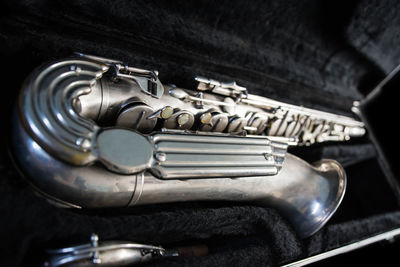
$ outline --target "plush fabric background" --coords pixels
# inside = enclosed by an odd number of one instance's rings
[[[342,1],[327,3],[323,1],[151,1],[79,1],[12,0],[4,1],[0,13],[0,49],[2,64],[5,68],[1,73],[4,94],[0,105],[5,133],[11,126],[10,116],[14,100],[25,77],[37,66],[47,61],[69,56],[75,51],[124,60],[128,65],[159,70],[163,83],[173,83],[183,87],[194,87],[193,76],[200,75],[228,81],[235,80],[253,93],[292,103],[352,116],[350,111],[353,101],[362,99],[379,81],[399,63],[400,48],[398,44],[400,24],[399,3],[392,1]],[[325,157],[337,159],[345,165],[348,176],[348,189],[342,206],[325,228],[307,240],[300,239],[287,222],[274,209],[234,203],[185,203],[109,211],[81,211],[57,209],[36,196],[14,168],[8,153],[7,138],[3,139],[0,161],[0,208],[1,266],[31,266],[41,264],[43,248],[87,241],[91,232],[97,232],[102,240],[132,240],[169,247],[187,244],[207,244],[211,254],[198,258],[161,260],[147,264],[154,266],[275,266],[344,245],[400,226],[400,216],[395,196],[389,186],[377,161],[374,146],[367,137],[349,143],[318,145],[310,148],[292,149],[294,153],[310,161]]]

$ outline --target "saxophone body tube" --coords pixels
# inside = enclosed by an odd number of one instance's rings
[[[333,160],[322,160],[312,165],[291,154],[287,153],[281,170],[277,175],[269,176],[208,178],[202,179],[161,179],[156,177],[150,172],[144,172],[130,175],[113,173],[106,170],[101,165],[83,166],[73,166],[56,159],[44,150],[22,129],[16,128],[15,139],[16,154],[18,158],[18,164],[34,186],[48,198],[74,207],[91,208],[102,208],[125,207],[139,205],[201,200],[210,201],[219,201],[250,202],[260,205],[274,208],[288,219],[299,234],[304,237],[310,236],[321,228],[336,211],[344,195],[346,187],[346,175],[340,164]]]

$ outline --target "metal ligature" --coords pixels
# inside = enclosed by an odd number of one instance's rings
[[[248,93],[247,89],[236,84],[197,77],[199,84],[195,91],[162,84],[157,72],[127,66],[121,62],[98,57],[79,54],[74,57],[58,61],[39,68],[28,78],[19,97],[14,122],[13,143],[18,164],[34,186],[48,198],[69,206],[87,208],[123,207],[155,203],[202,200],[245,201],[273,207],[289,220],[301,236],[308,237],[322,227],[336,210],[344,195],[346,184],[346,175],[340,164],[333,160],[324,159],[312,165],[286,152],[289,145],[310,145],[317,142],[334,141],[343,141],[363,135],[365,131],[363,123],[352,118],[283,103]]]

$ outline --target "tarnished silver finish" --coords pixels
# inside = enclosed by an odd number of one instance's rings
[[[306,237],[318,230],[329,218],[337,208],[345,192],[346,176],[341,166],[333,160],[323,160],[313,166],[286,152],[288,145],[303,144],[336,139],[340,140],[362,135],[364,131],[362,123],[350,118],[281,103],[248,94],[246,89],[234,83],[223,83],[198,77],[200,91],[194,92],[185,89],[162,85],[155,72],[129,67],[117,61],[91,56],[83,56],[57,62],[41,68],[28,79],[20,96],[14,120],[14,146],[19,165],[36,188],[50,198],[67,204],[86,208],[105,207],[120,207],[153,203],[198,200],[250,201],[277,208],[291,222],[300,235]]]
[[[155,257],[175,256],[179,255],[177,251],[168,251],[159,246],[148,245],[131,242],[121,241],[109,241],[99,242],[97,234],[92,234],[90,243],[86,244],[56,249],[47,250],[48,259],[44,264],[45,267],[54,267],[63,266],[67,267],[78,266],[124,266],[142,263],[150,260]]]

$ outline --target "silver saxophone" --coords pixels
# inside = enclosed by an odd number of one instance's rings
[[[144,204],[202,200],[251,202],[275,208],[289,220],[300,236],[307,237],[319,230],[328,220],[338,207],[344,195],[346,186],[346,175],[341,165],[333,160],[324,159],[311,165],[293,155],[286,153],[289,145],[309,145],[317,142],[340,141],[364,135],[365,131],[363,123],[352,118],[288,104],[250,94],[235,82],[229,83],[198,77],[199,86],[195,91],[162,84],[158,77],[158,72],[130,67],[119,61],[93,56],[78,54],[73,57],[57,61],[39,68],[26,80],[18,99],[13,128],[13,145],[18,165],[26,175],[33,186],[47,198],[72,207],[94,208],[124,207]]]

